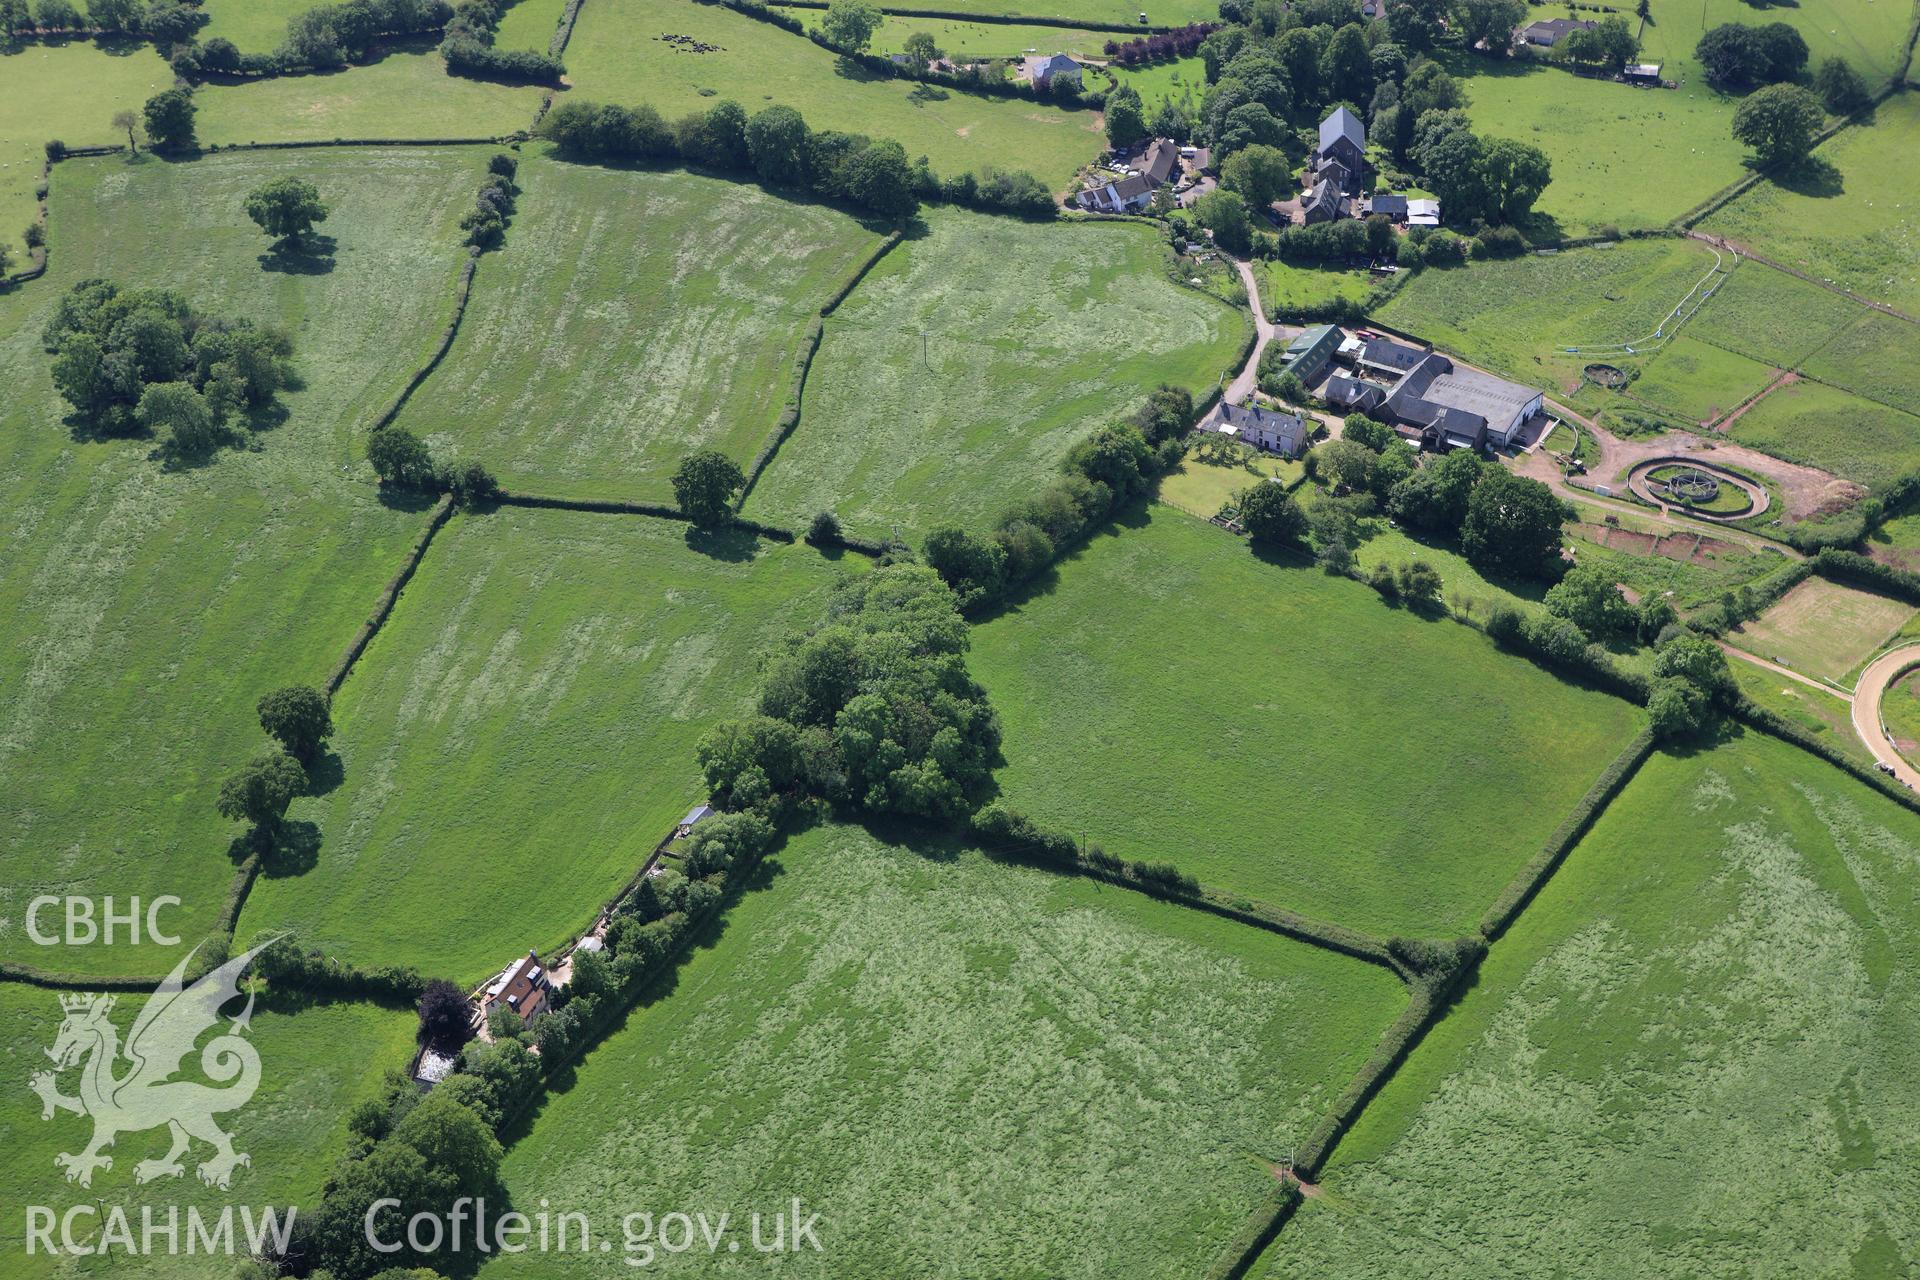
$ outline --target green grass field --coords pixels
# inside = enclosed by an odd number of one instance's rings
[[[921,32],[931,35],[944,55],[956,61],[1003,59],[1016,63],[1030,51],[1043,55],[1059,52],[1085,58],[1102,58],[1105,44],[1118,33],[1047,26],[1038,26],[897,15],[888,15],[874,36],[870,48],[880,54],[902,53],[908,36]],[[824,15],[822,10],[794,9],[788,11],[813,28]]]
[[[506,49],[528,49],[543,53],[547,52],[568,0],[516,0],[503,16],[496,34],[495,47]]]
[[[483,258],[459,333],[447,359],[409,402],[400,420],[451,458],[482,460],[510,488],[560,495],[674,500],[668,479],[682,457],[702,447],[717,447],[745,466],[770,436],[785,398],[801,339],[820,308],[880,240],[845,213],[741,184],[686,173],[617,171],[528,157],[521,165],[519,207],[503,250]]]
[[[1562,347],[1612,348],[1624,343],[1642,344],[1714,266],[1713,252],[1694,242],[1660,238],[1418,273],[1380,309],[1380,318],[1477,363],[1527,383],[1569,393],[1579,385],[1581,367],[1598,356],[1566,353]],[[1609,353],[1604,360],[1624,367],[1634,364],[1635,357]]]
[[[278,77],[245,84],[204,86],[196,93],[198,138],[204,144],[351,139],[417,139],[495,137],[530,127],[542,94],[536,86],[513,86],[448,75],[436,50],[392,51],[375,62],[325,74]]]
[[[1703,426],[1718,420],[1764,388],[1776,372],[1772,367],[1682,334],[1660,350],[1631,385],[1631,396]]]
[[[929,211],[927,233],[892,250],[829,320],[805,387],[800,424],[763,474],[745,509],[750,516],[794,525],[830,507],[852,531],[881,538],[895,528],[912,537],[944,523],[986,524],[1014,501],[1042,490],[1071,444],[1102,422],[1131,413],[1158,382],[1174,381],[1201,393],[1236,363],[1250,321],[1245,312],[1170,281],[1163,266],[1167,250],[1152,229],[1130,225],[1041,226],[953,209]]]
[[[1794,722],[1823,742],[1865,766],[1871,767],[1875,761],[1852,727],[1849,703],[1838,696],[1831,696],[1751,663],[1736,658],[1729,663],[1734,676],[1743,693],[1758,704]]]
[[[1881,719],[1900,753],[1910,761],[1920,757],[1920,673],[1908,673],[1888,688],[1880,703]]]
[[[1428,1035],[1338,1148],[1320,1187],[1255,1269],[1258,1277],[1541,1277],[1566,1275],[1887,1277],[1908,1274],[1920,1255],[1920,1187],[1910,1175],[1920,1140],[1920,1087],[1902,1048],[1920,1034],[1920,819],[1810,755],[1751,734],[1713,751],[1652,758],[1491,953],[1465,1000]]]
[[[1286,316],[1298,314],[1302,309],[1325,305],[1337,300],[1347,300],[1364,306],[1375,293],[1376,283],[1365,271],[1327,269],[1286,263],[1276,259],[1265,259],[1257,263],[1256,270],[1261,302],[1270,315]]]
[[[1897,0],[1822,0],[1821,4],[1768,6],[1763,11],[1737,0],[1650,0],[1650,21],[1642,28],[1641,57],[1662,64],[1664,77],[1707,92],[1694,50],[1704,32],[1725,23],[1759,24],[1782,21],[1799,31],[1809,46],[1809,68],[1815,68],[1828,56],[1842,56],[1877,90],[1895,73],[1915,15],[1912,6]]]
[[[237,153],[177,164],[112,157],[61,163],[53,180],[53,273],[0,300],[0,503],[10,513],[0,601],[10,640],[0,647],[0,872],[10,904],[40,893],[181,895],[180,932],[195,940],[215,923],[234,873],[227,848],[239,829],[213,812],[220,779],[265,746],[253,704],[284,683],[323,681],[425,521],[416,505],[379,502],[354,428],[395,392],[444,324],[462,251],[457,223],[483,170],[484,151],[341,150]],[[167,469],[143,440],[76,441],[52,388],[38,334],[54,303],[72,282],[91,277],[179,288],[206,311],[276,324],[292,332],[303,389],[283,394],[286,421],[254,434],[250,450],[223,449],[199,468]],[[287,172],[312,176],[333,202],[330,269],[300,271],[266,258],[267,241],[240,210],[248,189]],[[0,956],[56,970],[152,973],[160,957],[150,948],[43,949],[29,944],[10,905]]]
[[[824,590],[840,570],[806,546],[759,547],[743,536],[690,547],[684,524],[648,518],[505,508],[491,515],[460,518],[439,534],[420,570],[336,699],[334,748],[345,777],[329,794],[295,802],[289,819],[317,828],[318,857],[261,878],[241,918],[241,939],[280,929],[365,965],[401,963],[475,983],[521,951],[557,944],[631,877],[679,815],[704,797],[693,746],[712,722],[747,709],[760,655],[789,627],[819,616]]]
[[[1747,622],[1728,634],[1729,641],[1759,656],[1782,662],[1807,675],[1834,680],[1844,679],[1916,615],[1913,605],[1816,577],[1798,584],[1758,618]]]
[[[591,0],[582,9],[565,58],[576,94],[589,100],[653,105],[670,119],[709,107],[716,97],[733,97],[751,114],[773,104],[795,108],[816,129],[841,129],[900,141],[910,156],[927,155],[936,171],[946,174],[992,167],[1029,170],[1057,190],[1065,189],[1072,174],[1106,146],[1097,114],[1019,100],[991,98],[876,76],[799,36],[722,8],[671,0]],[[666,34],[682,34],[719,47],[719,52],[692,53],[659,39]]]
[[[1920,411],[1920,349],[1920,325],[1879,311],[1862,310],[1856,322],[1840,333],[1804,363],[1806,374],[1849,390],[1909,416]]]
[[[227,1260],[165,1256],[165,1236],[156,1237],[159,1257],[133,1257],[118,1251],[101,1268],[77,1267],[74,1260],[26,1253],[25,1205],[40,1205],[62,1214],[75,1205],[123,1207],[138,1241],[144,1207],[164,1226],[170,1206],[180,1211],[180,1247],[185,1250],[189,1206],[214,1219],[227,1206],[275,1207],[284,1219],[288,1204],[304,1217],[317,1210],[321,1188],[347,1141],[346,1113],[358,1102],[381,1091],[383,1068],[401,1069],[411,1051],[415,1019],[411,1013],[352,1003],[283,1005],[269,998],[256,1006],[249,1036],[261,1059],[260,1087],[246,1106],[217,1118],[252,1164],[235,1170],[228,1192],[201,1185],[194,1169],[213,1149],[198,1142],[184,1160],[184,1176],[136,1184],[135,1164],[164,1155],[169,1144],[164,1129],[122,1133],[112,1148],[113,1168],[95,1173],[91,1189],[67,1183],[53,1156],[81,1151],[93,1132],[91,1120],[63,1111],[43,1122],[40,1099],[26,1088],[32,1075],[51,1066],[43,1051],[53,1044],[63,1017],[58,992],[8,983],[0,986],[0,1056],[13,1083],[0,1107],[0,1141],[8,1152],[0,1193],[14,1209],[0,1224],[0,1254],[7,1256],[9,1280],[38,1280],[87,1274],[202,1278],[231,1268]],[[120,996],[111,1017],[123,1038],[130,1032],[142,1000],[137,996]],[[77,1218],[74,1235],[83,1239],[97,1234],[97,1219]],[[209,1083],[190,1055],[180,1079]],[[77,1073],[69,1070],[57,1081],[63,1094],[77,1093]],[[112,1070],[129,1075],[131,1064],[123,1059]]]
[[[313,6],[306,0],[202,0],[200,8],[208,20],[195,35],[202,42],[218,38],[228,39],[244,52],[266,52],[277,48],[286,37],[289,20]]]
[[[63,45],[28,44],[0,56],[0,243],[13,251],[16,271],[26,266],[23,230],[37,214],[35,190],[41,180],[45,142],[57,138],[72,146],[125,144],[125,136],[111,125],[112,116],[121,109],[138,109],[147,98],[171,85],[173,73],[149,45],[131,45],[108,52],[89,42],[74,42]]]
[[[1755,262],[1743,261],[1718,287],[1714,295],[1686,323],[1683,332],[1687,337],[1729,348],[1764,363],[1783,368],[1794,368],[1863,316],[1862,306],[1821,287]]]
[[[1110,23],[1131,28],[1140,27],[1140,15],[1146,13],[1148,26],[1176,26],[1205,21],[1219,21],[1218,5],[1201,0],[1171,0],[1167,3],[1149,3],[1143,6],[1130,0],[956,0],[939,5],[910,5],[902,7],[938,8],[961,13],[994,16],[1042,17],[1064,22]],[[1129,39],[1125,33],[1112,33]]]
[[[1310,569],[1265,564],[1229,534],[1161,507],[1064,563],[1054,588],[979,628],[971,663],[1005,721],[1007,767],[997,775],[1007,802],[1044,824],[1090,839],[1125,857],[1172,862],[1210,884],[1366,931],[1436,935],[1465,932],[1635,731],[1639,714],[1625,702],[1568,687],[1453,621],[1427,621],[1388,606],[1364,586]]]
[[[1474,128],[1487,136],[1514,138],[1545,151],[1553,168],[1549,185],[1535,207],[1535,218],[1565,235],[1583,235],[1610,226],[1629,231],[1660,227],[1744,176],[1745,148],[1729,134],[1735,103],[1696,80],[1679,90],[1642,89],[1613,81],[1582,77],[1523,58],[1494,62],[1479,56],[1455,55],[1446,62],[1453,74],[1465,76]]]
[[[1920,467],[1920,418],[1819,383],[1803,381],[1776,389],[1733,423],[1729,432],[1736,441],[1792,461],[1817,467],[1876,488]]]
[[[1866,546],[1874,558],[1908,569],[1920,568],[1920,514],[1909,513],[1886,520],[1867,537]]]
[[[1804,182],[1795,187],[1763,181],[1712,216],[1700,228],[1859,294],[1913,312],[1920,309],[1920,206],[1907,175],[1908,159],[1920,130],[1920,92],[1901,92],[1877,108],[1871,126],[1847,128],[1814,153],[1837,173],[1837,183]]]
[[[880,1280],[912,1275],[1114,1277],[1199,1275],[1274,1185],[1268,1167],[1312,1126],[1405,1003],[1398,981],[1370,965],[1108,886],[1000,864],[940,843],[901,843],[838,826],[806,833],[772,856],[769,886],[748,892],[713,939],[579,1067],[508,1154],[503,1178],[517,1205],[547,1197],[610,1220],[645,1205],[732,1210],[738,1222],[799,1196],[820,1218],[821,1247],[780,1258],[782,1274]],[[615,1256],[499,1259],[482,1275],[625,1274]],[[704,1248],[655,1263],[674,1275],[762,1275],[767,1258],[708,1256]]]

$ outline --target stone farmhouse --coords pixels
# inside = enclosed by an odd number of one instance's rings
[[[1075,201],[1082,209],[1105,213],[1131,213],[1146,207],[1152,200],[1154,192],[1168,183],[1179,168],[1180,152],[1179,145],[1169,139],[1156,139],[1140,159],[1121,179],[1096,182],[1079,193]]]
[[[1314,425],[1300,416],[1258,406],[1245,407],[1222,404],[1217,430],[1254,447],[1292,459],[1300,457],[1307,450]]]
[[[1536,21],[1517,29],[1513,32],[1516,41],[1539,47],[1551,48],[1573,31],[1594,29],[1598,24],[1594,21],[1565,18],[1554,18]]]

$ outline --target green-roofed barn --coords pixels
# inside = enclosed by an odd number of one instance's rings
[[[1307,329],[1289,343],[1284,362],[1284,371],[1296,374],[1303,383],[1310,383],[1327,367],[1343,338],[1342,332],[1333,325],[1317,325]]]

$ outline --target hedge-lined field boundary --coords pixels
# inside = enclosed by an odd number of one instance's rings
[[[437,343],[425,362],[415,370],[401,390],[371,424],[370,431],[378,431],[388,426],[398,417],[413,394],[438,367],[448,352],[456,336],[469,300],[480,254],[476,248],[470,251],[456,284],[452,314]]]
[[[502,490],[493,500],[498,505],[537,509],[556,509],[601,514],[637,515],[691,524],[690,518],[678,508],[670,505],[618,499],[574,498],[506,491]],[[726,527],[746,531],[778,542],[790,544],[799,540],[794,532],[785,528],[736,517]]]
[[[1276,1187],[1268,1202],[1250,1214],[1245,1224],[1223,1248],[1206,1273],[1206,1280],[1242,1280],[1297,1210],[1304,1196],[1293,1183],[1282,1183]]]
[[[330,699],[336,694],[371,640],[390,615],[401,593],[416,571],[436,534],[452,515],[454,496],[449,493],[440,497],[425,528],[421,532],[403,563],[384,589],[368,619],[352,639],[323,685],[323,692]]]
[[[1614,759],[1548,839],[1539,853],[1520,871],[1482,917],[1477,929],[1490,943],[1503,936],[1606,807],[1617,796],[1653,752],[1657,743],[1651,729],[1643,729]]]
[[[1754,730],[1774,737],[1812,753],[1915,813],[1920,813],[1920,795],[1887,775],[1846,755],[1793,722],[1743,697],[1729,708],[1731,716]]]
[[[820,307],[801,339],[787,395],[770,435],[747,468],[744,484],[734,505],[736,511],[743,508],[760,475],[799,424],[805,384],[812,361],[824,337],[824,323],[882,259],[904,239],[904,232],[896,229],[885,237],[849,275]]]

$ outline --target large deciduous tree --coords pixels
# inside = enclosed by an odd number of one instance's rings
[[[292,176],[286,176],[269,182],[253,190],[246,198],[245,211],[260,228],[278,242],[300,245],[316,224],[327,220],[329,211],[314,183]]]
[[[1791,165],[1804,160],[1811,152],[1815,137],[1824,121],[1824,114],[1820,103],[1810,91],[1794,84],[1773,84],[1757,90],[1744,99],[1734,114],[1732,129],[1734,138],[1752,148],[1762,166]]]
[[[1461,533],[1462,550],[1470,561],[1481,567],[1512,574],[1535,577],[1551,577],[1560,561],[1562,529],[1569,516],[1567,507],[1544,483],[1495,467],[1471,492]]]
[[[143,110],[144,126],[151,144],[155,149],[163,151],[190,148],[195,140],[195,106],[191,93],[184,89],[175,88],[163,91],[147,100]]]
[[[224,781],[215,805],[222,816],[251,823],[253,840],[257,849],[269,846],[291,801],[305,785],[306,776],[299,763],[282,751],[274,751],[258,757]]]
[[[695,525],[706,528],[723,526],[731,522],[733,497],[744,487],[745,477],[739,465],[717,450],[703,450],[690,455],[682,461],[672,477],[672,487],[681,510]]]
[[[291,755],[302,762],[310,762],[317,754],[322,743],[333,731],[328,700],[320,691],[307,686],[290,686],[265,694],[256,705],[261,727]]]
[[[855,52],[864,52],[885,17],[879,8],[862,0],[831,0],[822,22],[822,31],[830,42],[837,47]]]

